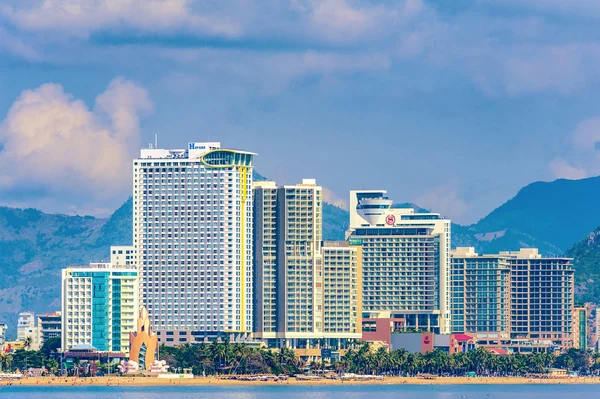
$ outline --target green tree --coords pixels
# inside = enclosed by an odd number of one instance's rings
[[[46,369],[48,369],[52,374],[56,374],[58,370],[59,365],[57,360],[54,358],[50,358],[46,360],[45,365]]]
[[[61,338],[59,337],[52,337],[54,338],[49,338],[45,340],[41,348],[40,347],[40,352],[42,353],[45,358],[49,358],[61,348]]]
[[[13,358],[11,354],[9,353],[5,353],[4,351],[0,351],[0,371],[6,371],[10,370]]]

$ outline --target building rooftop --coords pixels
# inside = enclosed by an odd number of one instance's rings
[[[67,268],[74,269],[84,269],[96,271],[107,270],[137,270],[137,266],[135,264],[129,265],[113,265],[110,263],[103,262],[101,263],[91,263],[88,265],[72,265]]]
[[[255,155],[257,154],[243,150],[227,149],[222,148],[220,142],[189,142],[187,148],[188,149],[166,149],[156,148],[151,145],[147,148],[141,149],[139,159],[199,159],[205,154],[212,151],[219,150],[227,151],[242,154]]]

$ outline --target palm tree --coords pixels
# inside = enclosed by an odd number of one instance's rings
[[[24,347],[25,347],[28,352],[32,344],[32,338],[31,336],[27,336],[24,341]],[[27,360],[28,360],[27,356],[28,356],[26,351],[25,356],[25,368],[27,371]]]
[[[9,370],[10,366],[12,362],[12,355],[3,351],[0,351],[0,371],[7,370]]]

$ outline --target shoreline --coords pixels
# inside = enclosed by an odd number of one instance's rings
[[[306,380],[299,380],[292,378],[280,381],[248,381],[214,378],[216,377],[196,377],[192,379],[177,378],[173,379],[162,379],[151,377],[111,377],[90,377],[86,378],[68,377],[38,377],[24,378],[20,380],[0,380],[0,387],[9,386],[15,387],[20,386],[28,387],[37,386],[108,386],[131,387],[158,386],[320,386],[343,385],[512,385],[529,384],[533,385],[560,384],[600,384],[600,377],[531,378],[521,377],[437,377],[433,379],[426,379],[418,377],[385,377],[380,380],[334,380],[328,379]]]

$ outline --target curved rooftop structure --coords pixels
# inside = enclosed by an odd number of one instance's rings
[[[387,212],[391,207],[393,201],[386,197],[380,197],[378,198],[363,198],[358,201],[357,210],[359,215],[365,219],[369,224],[374,225],[378,224],[383,222],[383,219]]]

